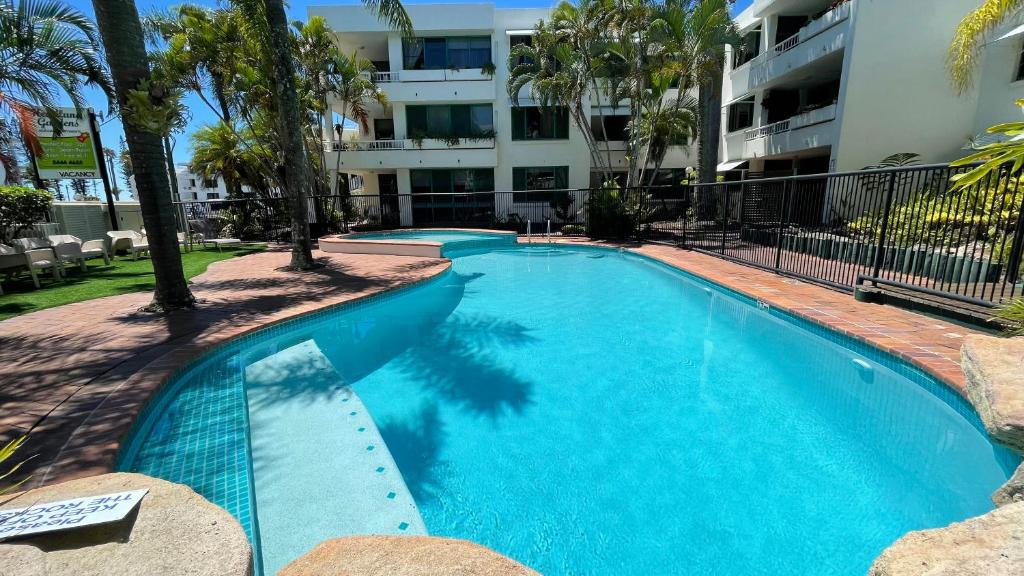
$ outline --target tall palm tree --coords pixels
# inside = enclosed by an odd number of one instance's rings
[[[56,127],[60,125],[56,103],[62,93],[78,108],[85,107],[84,86],[98,86],[112,101],[113,86],[101,59],[99,40],[94,24],[80,12],[58,1],[39,1],[23,0],[16,6],[13,0],[0,0],[0,114],[8,117],[8,130],[20,129],[21,135],[31,143],[35,137],[34,118],[36,108],[44,108]]]
[[[147,118],[143,118],[139,109],[128,105],[130,101],[144,99],[155,110],[161,110],[164,91],[160,86],[151,84],[143,32],[134,0],[93,0],[107,61],[110,67],[118,103],[121,109],[124,128],[153,264],[156,287],[150,309],[158,311],[192,307],[195,301],[185,280],[178,246],[174,212],[166,170],[162,134],[147,127]]]
[[[292,251],[291,268],[296,269],[308,269],[315,266],[312,256],[307,203],[311,182],[308,176],[309,163],[302,128],[305,119],[300,106],[300,99],[296,89],[296,76],[297,68],[282,0],[235,0],[235,5],[242,9],[251,36],[257,40],[257,44],[263,51],[264,62],[272,67],[271,102],[276,117],[279,148],[282,161],[280,181],[289,198],[292,233]],[[364,0],[362,4],[390,26],[410,36],[412,29],[411,20],[398,0]]]
[[[239,131],[223,122],[202,127],[192,134],[191,141],[193,153],[191,165],[193,171],[209,178],[222,178],[227,189],[232,190],[239,188],[247,172],[249,159],[247,149],[247,144],[243,142],[243,136]]]
[[[175,76],[177,81],[186,88],[205,98],[204,89],[209,86],[216,104],[210,108],[224,121],[230,123],[232,119],[232,102],[228,93],[234,77],[238,72],[244,45],[238,12],[230,9],[217,9],[186,3],[177,6],[164,13],[154,13],[144,18],[144,28],[152,44],[161,48],[153,53],[162,68]]]
[[[368,59],[359,56],[353,52],[350,56],[340,52],[335,55],[328,68],[328,89],[340,103],[342,117],[341,126],[348,120],[352,120],[360,125],[366,132],[369,128],[369,105],[373,102],[386,106],[388,102],[387,96],[372,79],[372,73],[376,69]],[[333,190],[337,191],[340,174],[341,154],[336,154],[335,179]],[[342,134],[338,134],[339,140]]]
[[[979,7],[965,16],[958,25],[947,54],[947,63],[954,89],[963,94],[973,86],[977,64],[986,35],[999,26],[1019,14],[1024,6],[1024,0],[984,0]]]

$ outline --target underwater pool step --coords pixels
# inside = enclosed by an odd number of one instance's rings
[[[415,503],[375,423],[358,396],[345,382],[313,340],[307,340],[264,358],[246,368],[245,377],[249,405],[257,517],[266,573],[273,574],[293,559],[327,538],[359,534],[395,534],[426,535],[426,530]]]

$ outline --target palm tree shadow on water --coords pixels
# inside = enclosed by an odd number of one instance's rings
[[[412,381],[432,392],[432,398],[410,417],[378,423],[378,428],[414,498],[421,504],[434,499],[444,487],[440,474],[446,464],[442,457],[442,448],[445,441],[445,430],[440,408],[446,404],[475,416],[484,416],[496,422],[511,414],[521,414],[532,402],[533,382],[501,364],[493,353],[500,348],[520,347],[535,341],[528,328],[513,320],[480,313],[468,314],[455,311],[397,358],[397,367]],[[479,276],[458,276],[463,286]]]

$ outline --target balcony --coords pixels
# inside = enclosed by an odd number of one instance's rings
[[[729,75],[733,84],[734,95],[742,94],[757,88],[763,88],[779,80],[788,73],[818,61],[827,56],[836,53],[844,48],[849,27],[848,23],[852,2],[847,1],[805,25],[799,32],[754,58]],[[736,84],[745,82],[745,86]]]
[[[774,156],[833,145],[835,138],[835,120],[837,109],[836,103],[831,105],[801,113],[781,121],[741,132],[737,131],[726,135],[726,160],[732,161]]]
[[[403,70],[399,71],[377,72],[365,75],[374,80],[392,102],[414,102],[419,103],[461,101],[489,101],[495,99],[495,84],[493,76],[485,74],[481,68],[469,69]]]
[[[370,140],[335,143],[327,154],[327,166],[339,165],[343,170],[363,170],[409,168],[493,167],[498,164],[494,138],[486,139],[462,140],[453,145],[443,140],[433,139],[416,140],[412,139],[382,140]]]

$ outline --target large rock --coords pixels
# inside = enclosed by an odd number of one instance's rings
[[[137,509],[122,521],[33,536],[0,543],[0,576],[167,575],[216,576],[247,576],[251,574],[252,558],[250,545],[240,524],[226,511],[212,504],[187,487],[139,474],[115,473],[80,479],[23,492],[12,499],[4,497],[1,509],[18,508],[33,504],[145,488],[150,489]]]
[[[989,513],[944,528],[910,532],[884,551],[875,561],[869,571],[869,576],[1019,576],[1024,573],[1024,501],[1000,507]]]
[[[1020,464],[1009,480],[998,489],[992,496],[992,501],[998,506],[1003,506],[1011,503],[1024,501],[1024,464]]]
[[[538,573],[485,547],[467,541],[423,536],[358,536],[333,539],[320,543],[309,552],[284,568],[277,576],[534,576]]]
[[[968,397],[978,412],[989,434],[996,440],[1024,454],[1024,338],[1001,338],[979,335],[971,335],[966,337],[961,350],[962,364],[966,379]]]

